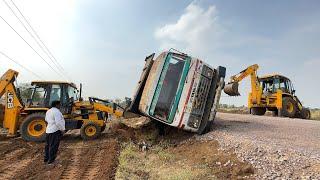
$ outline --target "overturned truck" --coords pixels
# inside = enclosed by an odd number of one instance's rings
[[[171,51],[161,53],[155,60],[153,54],[145,58],[145,65],[132,100],[124,116],[131,113],[142,115],[161,122],[171,126],[177,127],[189,131],[196,132],[200,134],[208,132],[211,128],[216,114],[216,110],[219,103],[221,92],[224,86],[224,80],[227,68],[219,66],[215,69],[201,60],[180,52],[169,50]]]

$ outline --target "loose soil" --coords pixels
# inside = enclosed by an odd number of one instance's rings
[[[44,144],[40,143],[25,142],[20,138],[16,138],[0,142],[0,179],[113,179],[117,164],[117,156],[119,148],[117,140],[105,134],[100,139],[91,141],[82,141],[79,136],[69,135],[65,135],[61,143],[57,161],[59,164],[53,167],[46,166],[43,162]]]
[[[225,151],[219,150],[219,145],[217,141],[200,141],[196,139],[194,134],[168,127],[164,129],[165,135],[159,135],[158,124],[150,123],[152,125],[145,125],[136,129],[119,124],[113,124],[99,139],[90,141],[83,141],[80,137],[78,132],[71,133],[64,136],[60,146],[58,157],[58,165],[50,168],[43,163],[44,143],[25,142],[20,137],[10,138],[0,137],[0,179],[125,179],[129,177],[140,179],[177,179],[200,179],[208,178],[229,179],[236,179],[249,178],[255,171],[249,163],[239,161],[232,151]],[[125,159],[127,165],[122,164],[124,159],[122,155],[129,145],[133,148],[132,151],[134,159]],[[129,173],[127,177],[122,177],[127,173]],[[145,145],[146,152],[141,144]]]

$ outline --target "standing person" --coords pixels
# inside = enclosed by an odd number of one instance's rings
[[[45,121],[47,122],[46,135],[45,155],[44,160],[45,163],[51,164],[55,161],[60,142],[60,140],[65,130],[65,121],[62,114],[59,109],[60,107],[60,101],[53,101],[51,105],[53,107],[46,112]]]

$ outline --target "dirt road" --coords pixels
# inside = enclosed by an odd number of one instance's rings
[[[113,179],[117,164],[117,155],[119,148],[118,144],[114,138],[108,137],[102,137],[101,139],[93,141],[82,141],[79,136],[74,136],[71,134],[64,136],[59,153],[58,160],[60,165],[55,167],[49,167],[44,165],[43,160],[43,143],[36,143],[26,142],[19,138],[4,140],[0,141],[0,179]]]
[[[320,179],[320,121],[313,121],[307,120],[272,117],[219,113],[218,112],[213,131],[203,136],[198,136],[199,139],[213,139],[218,140],[223,149],[234,149],[240,159],[250,162],[257,169],[256,178],[268,178],[273,179],[277,178]]]

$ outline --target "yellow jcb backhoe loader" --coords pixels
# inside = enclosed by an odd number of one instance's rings
[[[64,115],[66,122],[66,130],[80,129],[81,135],[82,138],[87,140],[97,138],[105,128],[108,115],[112,115],[116,117],[122,117],[123,109],[115,104],[98,98],[89,97],[89,101],[83,101],[81,97],[81,84],[80,87],[80,96],[78,96],[78,92],[76,85],[68,82],[48,81],[35,81],[31,83],[32,87],[32,95],[30,99],[28,99],[26,104],[24,104],[20,97],[19,89],[15,87],[14,83],[19,72],[13,70],[9,70],[0,78],[0,99],[4,94],[5,98],[5,105],[0,107],[5,108],[0,111],[4,113],[0,117],[4,117],[0,121],[0,127],[2,124],[4,128],[8,129],[8,135],[15,136],[19,133],[24,140],[31,141],[43,141],[45,138],[46,123],[44,119],[45,117],[45,113],[50,107],[51,102],[57,100],[61,100],[61,110]]]
[[[267,110],[272,111],[274,116],[281,116],[293,118],[297,118],[310,119],[311,115],[310,110],[304,107],[296,95],[292,84],[289,78],[278,74],[268,75],[260,77],[257,76],[257,71],[259,67],[256,63],[255,65],[250,66],[236,75],[230,77],[230,81],[224,88],[225,93],[231,96],[239,96],[240,94],[238,88],[240,80],[241,81],[248,76],[252,77],[251,78],[251,92],[249,93],[248,104],[251,114],[256,115],[264,115]]]

